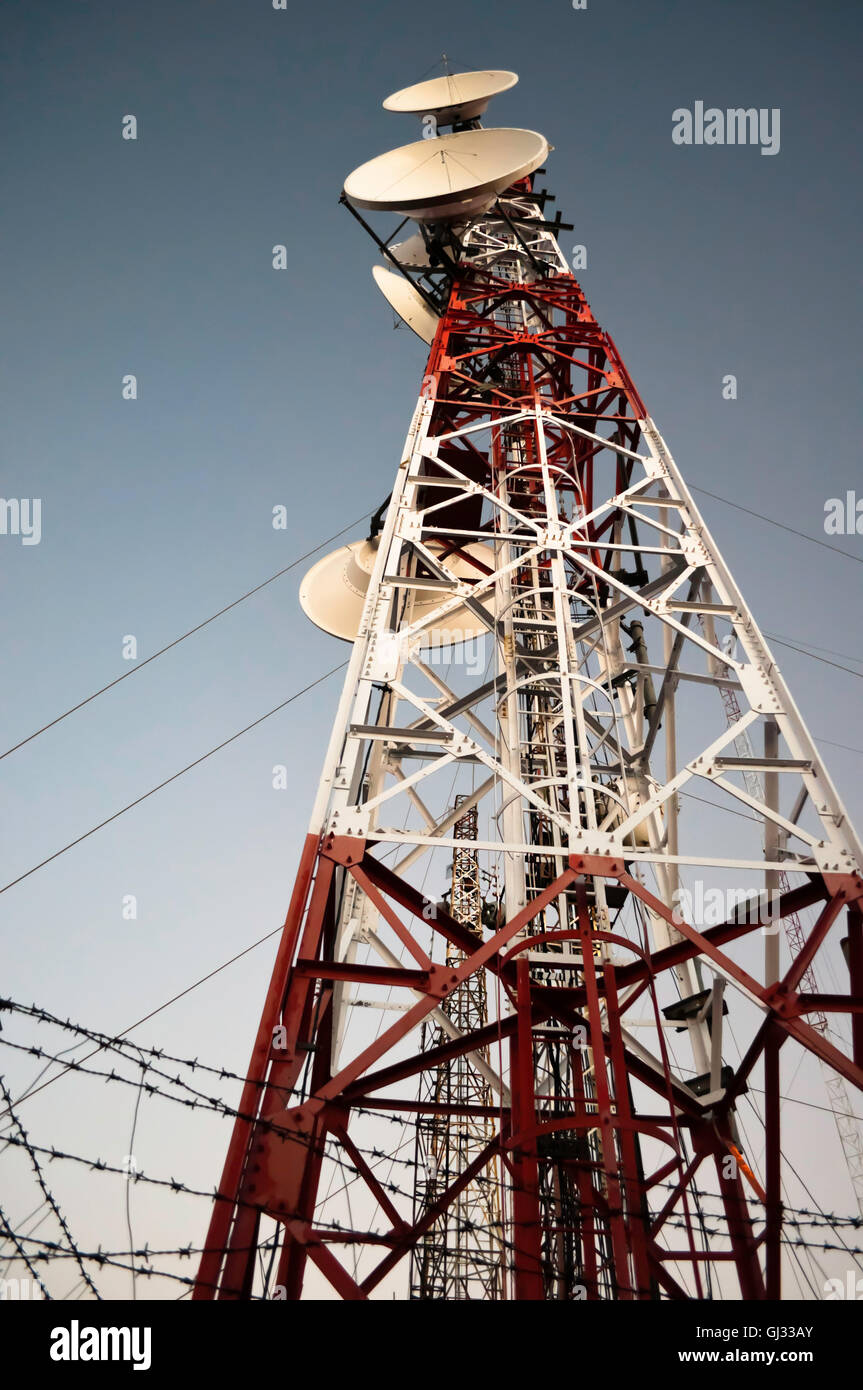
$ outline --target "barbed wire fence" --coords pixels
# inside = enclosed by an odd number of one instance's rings
[[[139,1107],[155,1102],[219,1120],[244,1118],[274,1132],[283,1143],[303,1143],[302,1138],[238,1110],[216,1088],[216,1083],[238,1091],[247,1078],[232,1070],[111,1035],[59,1017],[35,1005],[0,998],[0,1064],[8,1056],[33,1059],[42,1066],[37,1078],[15,1098],[4,1076],[0,1076],[0,1161],[25,1160],[39,1203],[17,1222],[0,1206],[0,1296],[70,1300],[136,1296],[138,1279],[147,1283],[147,1297],[188,1298],[195,1284],[201,1237],[216,1193],[185,1177],[143,1171],[131,1151],[118,1164],[103,1157],[35,1141],[20,1114],[28,1098],[43,1088],[45,1072],[57,1067],[53,1080],[64,1075],[136,1093],[132,1135],[137,1132]],[[107,1203],[106,1186],[122,1179],[129,1217],[129,1192],[141,1189],[171,1200],[171,1208],[147,1213],[158,1229],[194,1231],[185,1242],[135,1243],[128,1218],[128,1243],[103,1246],[77,1240],[52,1181],[58,1165],[62,1170],[91,1175],[100,1185],[93,1201]],[[366,1199],[369,1245],[379,1249],[393,1233],[358,1167],[328,1145],[324,1151],[331,1182],[314,1221],[314,1232],[337,1243],[346,1223],[336,1214],[339,1198],[345,1199],[343,1214],[356,1231],[359,1214],[350,1208],[350,1189],[357,1186]],[[863,1218],[805,1207],[785,1207],[783,1244],[798,1258],[803,1251],[811,1258],[830,1251],[844,1254],[863,1272],[863,1247],[844,1237],[861,1230]],[[356,1150],[388,1197],[402,1204],[408,1217],[414,1202],[416,1158],[399,1156],[405,1145],[386,1144],[383,1130],[380,1142],[356,1143]],[[702,1210],[699,1228],[704,1241],[722,1239],[720,1199],[716,1191],[694,1188]],[[12,1034],[12,1020],[74,1037],[72,1048],[45,1046],[45,1040],[18,1041]],[[355,1106],[351,1113],[376,1127],[395,1126],[412,1141],[409,1120],[375,1107]],[[279,1298],[280,1290],[271,1283],[272,1259],[269,1272],[262,1264],[255,1299]],[[511,1225],[502,1224],[497,1236],[505,1266],[511,1267],[514,1250]],[[754,1196],[749,1220],[756,1234],[764,1220]],[[275,1253],[280,1232],[277,1226],[264,1249]],[[670,1214],[664,1225],[686,1228],[688,1222]],[[69,1057],[71,1049],[91,1044],[84,1058]],[[36,1234],[47,1221],[56,1227],[55,1233]],[[301,1096],[285,1092],[285,1106]],[[67,1288],[70,1269],[79,1277]],[[104,1065],[86,1065],[104,1055]],[[340,1177],[342,1186],[333,1190],[333,1177]],[[462,1230],[471,1230],[470,1222],[459,1222]],[[354,1255],[354,1274],[361,1283]]]

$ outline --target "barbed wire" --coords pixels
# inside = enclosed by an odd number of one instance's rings
[[[27,1133],[14,1111],[10,1094],[5,1084],[5,1079],[0,1075],[0,1090],[9,1109],[33,1168],[39,1186],[44,1198],[56,1218],[67,1241],[71,1253],[76,1257],[82,1277],[98,1300],[102,1297],[93,1283],[83,1264],[65,1218],[55,1198],[46,1184],[42,1170]]]
[[[196,1059],[179,1058],[156,1048],[150,1048],[60,1019],[35,1005],[27,1006],[0,999],[0,1010],[10,1009],[78,1033],[92,1041],[99,1041],[104,1048],[116,1050],[128,1061],[143,1071],[150,1071],[191,1094],[195,1099],[189,1100],[172,1094],[152,1084],[144,1084],[145,1093],[191,1108],[209,1109],[223,1117],[243,1119],[287,1142],[305,1143],[302,1136],[291,1134],[280,1125],[254,1113],[243,1113],[216,1096],[208,1096],[192,1087],[179,1076],[172,1076],[142,1059],[141,1053],[244,1084],[247,1078],[224,1067],[212,1067]],[[786,1208],[785,1213],[795,1212],[812,1218],[811,1224],[863,1226],[863,1217],[830,1215],[807,1208]],[[138,1089],[141,1085],[140,1078],[122,1076],[114,1071],[107,1072],[72,1061],[64,1064],[74,1071]],[[389,1161],[412,1170],[416,1168],[416,1159],[401,1159],[384,1149],[357,1145],[357,1151],[365,1157]],[[356,1105],[351,1107],[353,1114],[404,1126],[404,1119],[375,1108]],[[0,1045],[50,1061],[57,1060],[56,1055],[34,1045],[18,1044],[0,1035]],[[719,1199],[719,1194],[690,1185],[689,1189],[695,1196]],[[300,1094],[291,1088],[273,1087],[286,1098],[300,1100]],[[675,1190],[676,1184],[661,1183],[654,1186]],[[760,1199],[746,1194],[746,1201],[760,1205]],[[343,1163],[353,1173],[360,1174],[354,1165]],[[264,1089],[269,1083],[265,1080],[255,1083]],[[133,1055],[125,1054],[123,1048],[129,1048]]]
[[[199,1279],[143,1264],[134,1266],[125,1261],[164,1258],[188,1259],[202,1255],[206,1248],[189,1245],[151,1250],[148,1244],[128,1250],[114,1250],[78,1251],[79,1259],[149,1278],[162,1278],[191,1287],[198,1285]],[[20,1255],[46,1295],[51,1298],[34,1267],[35,1263],[75,1258],[75,1252],[54,1242],[35,1237],[22,1236],[17,1243]],[[508,1252],[515,1252],[517,1246],[505,1238],[503,1223],[496,1221],[481,1224],[465,1219],[456,1221],[457,1232],[461,1234],[492,1230],[500,1247]],[[830,1242],[802,1242],[783,1238],[780,1243],[787,1247],[805,1247],[824,1252],[831,1251],[860,1254],[863,1249],[850,1250]],[[504,1266],[499,1258],[472,1249],[470,1263],[490,1269],[503,1267],[511,1272],[513,1264]],[[315,1220],[313,1228],[315,1233],[330,1232],[336,1237],[349,1229],[337,1221]],[[370,1243],[380,1244],[396,1243],[397,1233],[376,1231],[365,1232]],[[214,1252],[223,1255],[228,1253],[239,1254],[257,1250],[258,1246],[232,1246]],[[725,1231],[705,1227],[703,1235],[713,1237],[727,1236]],[[671,1219],[665,1223],[679,1229],[687,1228],[688,1222],[678,1219]],[[303,1219],[300,1213],[287,1213],[284,1220]],[[23,1242],[40,1248],[29,1253],[23,1249]],[[555,1226],[555,1233],[567,1232],[576,1228]],[[204,1285],[225,1292],[223,1286]],[[159,1181],[142,1175],[142,1181]],[[267,1301],[266,1293],[259,1298]],[[641,1288],[637,1292],[650,1292]]]
[[[33,1275],[34,1280],[42,1290],[46,1300],[51,1301],[51,1296],[29,1259],[21,1243],[22,1238],[17,1235],[8,1220],[2,1207],[0,1207],[0,1225],[8,1238],[12,1241],[29,1272]]]
[[[178,1075],[174,1077],[155,1064],[157,1060],[238,1083],[247,1081],[240,1074],[193,1059],[176,1057],[159,1048],[149,1048],[59,1018],[36,1005],[23,1005],[11,1000],[0,1000],[0,1011],[11,1011],[96,1042],[133,1066],[140,1075],[130,1077],[66,1061],[61,1063],[72,1071],[135,1087],[140,1093],[252,1123],[261,1131],[275,1132],[282,1141],[306,1144],[306,1140],[255,1114],[243,1114],[218,1096],[207,1096]],[[169,1279],[193,1287],[197,1280],[134,1261],[191,1257],[204,1251],[191,1245],[151,1252],[148,1245],[121,1251],[84,1251],[75,1245],[43,1177],[40,1185],[67,1238],[68,1245],[15,1232],[3,1216],[4,1231],[18,1253],[7,1257],[11,1263],[20,1258],[35,1276],[34,1263],[75,1259],[90,1290],[100,1296],[83,1266],[94,1261],[141,1277]],[[6,1134],[3,1143],[26,1150],[39,1177],[42,1173],[37,1154],[51,1161],[65,1161],[179,1194],[261,1210],[261,1205],[192,1186],[173,1177],[166,1179],[59,1149],[32,1144],[15,1113],[8,1090],[3,1083],[3,1096],[19,1134]],[[783,1246],[818,1251],[839,1251],[853,1256],[863,1253],[863,1249],[812,1239],[813,1230],[863,1227],[862,1217],[834,1215],[808,1208],[783,1207],[783,1224],[794,1233],[780,1238]],[[314,1230],[336,1234],[351,1231],[353,1244],[393,1244],[397,1238],[392,1231],[356,1231],[337,1220],[326,1221],[321,1212],[312,1222]],[[369,1161],[369,1167],[386,1162],[417,1173],[417,1158],[403,1159],[379,1146],[363,1146],[353,1141],[356,1153]],[[346,1187],[367,1178],[359,1167],[331,1149],[339,1144],[336,1135],[327,1135],[324,1159],[346,1173]],[[471,1234],[483,1229],[451,1208],[442,1212],[430,1229],[441,1223],[454,1233]],[[722,1212],[706,1211],[699,1230],[702,1240],[728,1238],[728,1230],[708,1223],[722,1219]],[[408,1188],[376,1176],[375,1180],[382,1192],[414,1204],[417,1196],[415,1184]],[[54,1063],[59,1058],[46,1049],[0,1036],[0,1044]],[[351,1106],[352,1113],[405,1127],[405,1117],[368,1107]],[[692,1219],[669,1214],[661,1225],[693,1232]],[[722,1201],[719,1193],[688,1184],[685,1190],[701,1200]],[[497,1239],[501,1252],[516,1254],[516,1245],[505,1237],[503,1224]],[[188,1093],[179,1096],[150,1080],[150,1075]],[[753,1230],[764,1220],[763,1215],[740,1214]],[[485,1181],[513,1192],[513,1183],[487,1177]],[[677,1183],[647,1183],[648,1188],[679,1190]],[[471,1262],[480,1265],[485,1258],[480,1250],[471,1251]],[[308,1220],[302,1213],[280,1216],[280,1220]],[[303,1099],[287,1088],[274,1088],[286,1097]],[[372,1187],[365,1185],[377,1208],[381,1205]],[[554,1226],[554,1232],[575,1231],[577,1227]],[[617,1208],[609,1207],[608,1218],[620,1213]],[[757,1198],[746,1196],[747,1202],[760,1205]],[[41,1279],[38,1286],[50,1297]],[[517,1224],[509,1220],[506,1225],[513,1230]],[[416,1238],[421,1245],[428,1232]]]
[[[89,1167],[94,1171],[118,1175],[127,1180],[168,1188],[174,1192],[229,1203],[259,1211],[261,1204],[189,1186],[173,1177],[167,1179],[153,1177],[136,1168],[131,1170],[110,1164],[101,1159],[93,1159],[51,1147],[33,1145],[10,1135],[5,1142],[46,1156],[51,1160],[65,1160]],[[803,1208],[784,1208],[785,1223],[801,1229],[823,1226],[832,1228],[844,1225],[859,1229],[863,1223],[860,1217],[830,1215]],[[390,1194],[413,1200],[414,1192],[389,1181],[378,1184]],[[326,1159],[350,1170],[358,1179],[363,1176],[359,1168],[327,1153]],[[384,1150],[368,1149],[363,1150],[356,1146],[358,1152],[374,1155],[380,1161],[392,1161],[393,1156]],[[339,1221],[327,1223],[316,1216],[313,1225],[339,1231],[348,1229]],[[701,1198],[721,1200],[719,1194],[691,1186],[686,1189]],[[685,1227],[691,1223],[669,1216],[662,1224]],[[292,1213],[279,1218],[285,1220],[308,1220],[302,1213]],[[845,1246],[814,1246],[823,1249],[844,1249],[849,1253],[863,1253]],[[741,1214],[739,1220],[755,1224],[758,1219]],[[621,1214],[623,1209],[609,1206],[608,1215]],[[659,1183],[658,1188],[676,1190],[675,1184]],[[388,1233],[376,1231],[367,1233],[376,1239]],[[716,1229],[706,1232],[711,1235],[725,1235],[723,1231]],[[403,1159],[404,1166],[415,1168],[415,1163]],[[465,1230],[477,1229],[465,1222]],[[718,1213],[707,1213],[707,1217],[717,1218]],[[510,1190],[521,1190],[508,1185]]]

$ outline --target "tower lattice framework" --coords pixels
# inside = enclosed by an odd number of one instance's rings
[[[806,1048],[854,1090],[863,1086],[863,948],[861,847],[779,669],[608,333],[600,327],[564,259],[531,177],[455,233],[435,228],[441,315],[390,500],[207,1239],[195,1297],[320,1296],[361,1299],[406,1287],[437,1220],[459,1217],[461,1195],[483,1174],[496,1173],[503,1297],[518,1299],[780,1297],[783,1239],[782,1060]],[[498,918],[485,932],[429,896],[454,851],[503,882]],[[417,1202],[416,1135],[469,1117],[489,1135],[466,1164]],[[489,1017],[450,1013],[448,1002],[482,980]],[[477,1078],[472,1098],[441,1093],[439,1078],[456,1063]],[[465,613],[486,631],[487,667],[466,660]],[[841,992],[813,991],[820,957],[846,970]],[[452,676],[431,658],[429,634],[451,629]],[[708,889],[724,893],[730,908],[712,923],[695,911]],[[789,951],[783,925],[793,914],[803,934]],[[418,594],[439,596],[435,611],[412,612]],[[727,723],[721,692],[732,691],[739,712]],[[273,1252],[272,1274],[261,1280],[258,1252]],[[458,831],[472,811],[471,839]]]
[[[501,1299],[504,1288],[499,1164],[492,1160],[462,1189],[451,1206],[447,1206],[417,1246],[411,1265],[411,1298],[423,1300]],[[418,1114],[415,1220],[435,1207],[441,1194],[464,1172],[492,1141],[499,1118],[491,1083],[464,1053],[440,1063],[435,1071],[420,1076],[420,1097],[435,1108]],[[478,837],[478,809],[473,805],[454,824],[450,908],[452,917],[482,940],[484,898],[477,852],[471,847]],[[470,974],[443,1002],[442,1010],[460,1036],[469,1036],[487,1027],[488,1013],[485,971]],[[445,1045],[449,1036],[442,1025],[430,1028],[424,1023],[420,1051]],[[464,952],[452,945],[446,946],[445,965],[453,970],[464,963]],[[486,1047],[477,1055],[488,1067],[490,1050]],[[463,795],[457,799],[456,810],[464,803]]]

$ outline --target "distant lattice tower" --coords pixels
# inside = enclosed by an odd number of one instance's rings
[[[346,180],[342,201],[373,237],[385,262],[374,278],[399,315],[431,348],[388,506],[369,534],[316,564],[301,585],[302,606],[319,627],[354,644],[200,1267],[195,1298],[420,1296],[531,1299],[780,1298],[783,1281],[784,1096],[803,1047],[856,1092],[863,1087],[863,851],[773,656],[607,331],[599,325],[563,256],[538,177],[550,146],[536,131],[480,128],[489,97],[514,85],[514,73],[468,73],[419,84],[384,104],[422,116],[425,138],[366,163]],[[461,1243],[498,1200],[501,1260],[484,1286],[477,1246]],[[476,875],[501,883],[499,911],[483,936],[476,932]],[[411,218],[418,230],[383,240],[359,211]],[[450,908],[426,895],[456,856]],[[691,907],[709,888],[728,906],[710,923]],[[321,460],[321,488],[336,492],[342,459]],[[840,979],[830,994],[815,985],[823,961]]]
[[[501,1299],[504,1295],[504,1279],[499,1164],[492,1160],[464,1188],[425,1234],[412,1257],[411,1297],[417,1299]],[[471,1059],[462,1054],[441,1062],[436,1069],[423,1073],[419,1100],[437,1108],[420,1114],[417,1124],[416,1221],[428,1213],[451,1184],[475,1162],[493,1139],[499,1110],[490,1081],[479,1066],[490,1067],[488,1046]],[[477,839],[477,808],[472,806],[453,825],[453,849],[450,908],[453,917],[482,939],[483,897],[477,853],[471,846]],[[451,1029],[443,1022],[431,1028],[424,1024],[421,1049],[445,1047],[454,1030],[457,1036],[471,1036],[488,1025],[485,973],[474,972],[441,1005]],[[463,965],[465,953],[451,946],[446,953],[447,968]],[[463,795],[456,800],[457,811],[466,799]]]

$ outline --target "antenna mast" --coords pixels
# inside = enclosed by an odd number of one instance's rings
[[[381,533],[327,556],[304,579],[301,602],[315,623],[354,645],[199,1272],[195,1298],[420,1296],[579,1300],[782,1296],[785,1161],[781,1103],[803,1047],[857,1091],[863,1086],[863,885],[860,844],[774,658],[619,355],[566,264],[537,178],[550,146],[536,131],[478,128],[490,97],[513,86],[514,73],[467,73],[435,79],[387,98],[387,109],[418,114],[429,137],[369,161],[345,181],[346,206],[412,218],[420,231],[402,244],[376,237],[394,271],[377,283],[431,349]],[[478,931],[477,874],[503,885],[498,912]],[[811,970],[825,958],[841,980],[838,993],[813,991]],[[439,901],[447,863],[454,865],[451,904]],[[273,1276],[261,1276],[258,1252],[276,1252]],[[801,926],[791,953],[782,932],[790,918]],[[736,699],[730,722],[716,693]],[[434,656],[452,654],[445,679]],[[479,1244],[478,1210],[490,1217]]]

